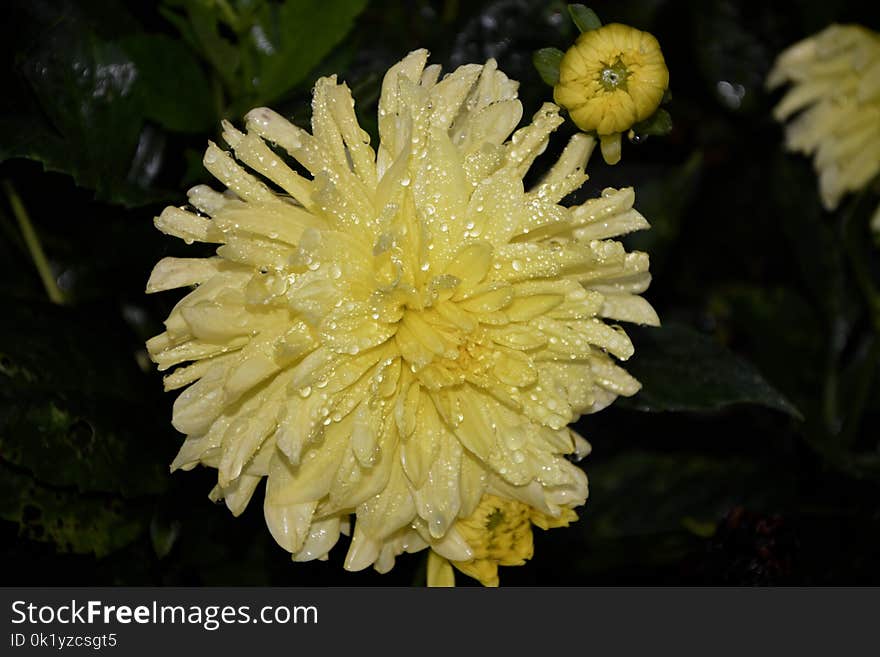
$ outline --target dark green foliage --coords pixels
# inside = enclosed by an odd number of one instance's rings
[[[631,399],[620,401],[625,406],[648,412],[668,411],[717,411],[734,404],[751,403],[778,410],[797,418],[802,417],[799,411],[766,381],[752,365],[734,355],[716,341],[684,326],[672,324],[660,328],[635,330],[632,337],[640,347],[628,369],[643,385],[641,392]]]
[[[149,507],[126,504],[121,498],[87,494],[53,488],[42,484],[32,477],[0,464],[0,518],[18,525],[18,539],[23,541],[49,542],[59,554],[67,553],[93,555],[100,558],[132,543],[143,533]]]
[[[673,130],[672,118],[667,110],[660,108],[652,115],[643,121],[636,124],[633,128],[633,132],[640,137],[651,136],[663,136],[668,134]]]
[[[166,0],[160,10],[163,16],[176,27],[180,35],[193,51],[202,57],[222,83],[228,105],[221,108],[223,116],[236,117],[253,107],[276,101],[300,83],[307,82],[306,77],[346,36],[352,28],[353,21],[364,9],[367,0],[288,0],[280,3],[266,0],[231,2],[207,2],[203,0]]]
[[[569,13],[576,26],[580,32],[596,29],[602,26],[601,21],[594,11],[582,4],[569,4],[568,9]]]
[[[556,48],[545,48],[535,52],[533,59],[535,67],[543,81],[550,86],[554,86],[558,83],[560,74],[559,70],[564,53],[560,50]]]
[[[172,131],[204,134],[212,129],[216,121],[215,109],[212,105],[212,90],[198,62],[181,41],[162,34],[135,34],[120,40],[121,49],[129,56],[137,71],[136,91],[138,102],[146,118]]]
[[[147,429],[160,432],[164,422],[142,403],[145,398],[155,400],[135,360],[135,351],[117,335],[127,327],[109,325],[100,308],[74,309],[39,303],[20,302],[9,306],[0,321],[0,382],[0,450],[6,463],[30,471],[38,480],[48,485],[86,492],[119,493],[127,497],[159,494],[167,485],[166,469]],[[132,432],[132,425],[141,425],[138,432]]]
[[[21,30],[11,38],[17,47],[12,64],[11,92],[3,103],[8,107],[0,120],[0,159],[24,157],[41,162],[46,170],[68,173],[81,186],[95,191],[98,199],[134,205],[148,202],[157,196],[146,188],[151,178],[150,161],[162,155],[153,147],[152,158],[134,158],[142,135],[144,108],[139,99],[138,68],[119,43],[104,37],[80,8],[71,2],[23,4]]]

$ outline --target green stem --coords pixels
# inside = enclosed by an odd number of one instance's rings
[[[224,16],[224,19],[233,30],[238,33],[241,29],[240,19],[235,11],[226,0],[214,0]]]
[[[850,225],[852,217],[856,214],[856,210],[862,199],[866,196],[863,192],[853,200],[842,221],[843,239],[843,245],[857,284],[865,299],[869,312],[869,318],[875,334],[880,335],[880,292],[874,283],[871,272],[858,239],[858,235],[853,232]]]
[[[2,185],[20,229],[25,242],[49,298],[54,304],[64,304],[64,297],[55,279],[37,234],[21,199],[9,181],[3,181]]]
[[[837,351],[830,347],[826,363],[826,371],[823,389],[822,410],[825,426],[830,435],[836,435],[840,428],[838,417],[838,406],[837,402],[838,394],[837,367]]]
[[[843,247],[857,285],[861,292],[868,310],[869,318],[873,333],[864,354],[865,362],[864,368],[857,378],[855,390],[851,391],[852,397],[851,411],[841,431],[840,440],[843,445],[850,446],[855,439],[874,379],[875,371],[880,360],[880,292],[874,282],[872,273],[864,251],[864,244],[860,242],[858,230],[865,227],[856,227],[853,231],[852,220],[866,195],[864,191],[852,200],[842,218],[841,225]]]
[[[851,410],[842,431],[841,444],[848,447],[852,446],[858,436],[857,432],[869,398],[876,372],[880,363],[880,338],[873,335],[864,355],[864,364],[858,375],[855,387],[852,393],[852,399]]]

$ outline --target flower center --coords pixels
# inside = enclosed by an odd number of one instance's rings
[[[490,532],[503,523],[505,519],[504,512],[500,509],[494,509],[488,517],[485,525],[486,529]]]
[[[598,81],[606,91],[613,91],[620,89],[625,91],[627,88],[627,83],[630,73],[627,67],[622,61],[619,56],[612,64],[604,64],[600,72]]]

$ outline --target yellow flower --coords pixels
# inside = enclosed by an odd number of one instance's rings
[[[568,110],[573,121],[580,129],[589,132],[595,131],[600,139],[603,156],[610,165],[619,161],[621,133],[654,114],[660,104],[669,81],[669,74],[659,44],[653,35],[622,24],[609,24],[581,34],[574,45],[566,52],[561,62],[559,82],[554,89],[554,101]]]
[[[819,190],[824,207],[829,210],[835,209],[846,193],[864,188],[880,171],[880,35],[857,25],[831,25],[823,31],[792,46],[780,54],[767,80],[768,87],[773,88],[788,82],[793,85],[773,111],[777,121],[785,121],[798,113],[786,126],[786,144],[788,149],[813,156],[814,166],[819,176]],[[880,229],[880,213],[876,220]]]
[[[472,515],[457,522],[455,527],[474,553],[470,560],[453,562],[454,566],[462,572],[480,581],[484,586],[499,586],[498,566],[511,566],[522,565],[533,556],[533,538],[531,524],[535,524],[543,529],[566,526],[578,518],[574,511],[567,509],[558,517],[549,516],[520,502],[487,493]],[[429,561],[429,585],[447,586],[455,584],[451,572],[443,568],[442,558],[432,552]]]
[[[633,207],[633,189],[611,189],[579,206],[566,208],[558,203],[587,179],[584,170],[594,139],[578,133],[536,187],[525,190],[522,180],[562,120],[555,104],[543,105],[530,124],[510,135],[522,117],[516,86],[494,64],[467,65],[439,80],[439,66],[426,66],[427,52],[419,49],[391,68],[384,78],[379,106],[379,146],[375,153],[356,120],[351,92],[333,76],[318,80],[313,95],[311,135],[265,107],[248,113],[245,134],[225,122],[223,136],[233,153],[208,145],[204,165],[228,190],[222,194],[199,185],[188,192],[192,210],[169,207],[155,220],[159,230],[186,240],[220,244],[215,258],[165,258],[156,265],[146,289],[151,292],[195,285],[170,313],[165,331],[148,342],[149,353],[162,371],[189,362],[166,377],[166,389],[188,387],[175,401],[172,424],[187,437],[171,468],[191,469],[199,464],[218,469],[218,482],[210,497],[224,500],[234,515],[243,512],[260,480],[267,478],[263,514],[273,537],[299,561],[323,558],[355,519],[345,568],[389,570],[400,553],[430,548],[449,560],[470,561],[475,553],[455,525],[474,514],[486,493],[523,503],[555,519],[586,501],[586,474],[565,456],[585,451],[585,441],[567,428],[568,423],[637,390],[640,385],[614,362],[631,356],[634,347],[616,321],[657,324],[656,313],[640,295],[650,283],[647,255],[627,252],[612,236],[648,227]],[[296,172],[281,151],[297,161],[308,176]]]

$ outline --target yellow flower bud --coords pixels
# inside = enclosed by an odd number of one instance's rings
[[[669,74],[659,44],[653,35],[625,25],[615,23],[582,33],[576,42],[565,54],[561,62],[559,82],[554,89],[554,101],[568,110],[573,121],[582,131],[595,131],[600,138],[603,156],[610,165],[620,160],[620,135],[637,123],[648,118],[657,110],[669,82]]]

